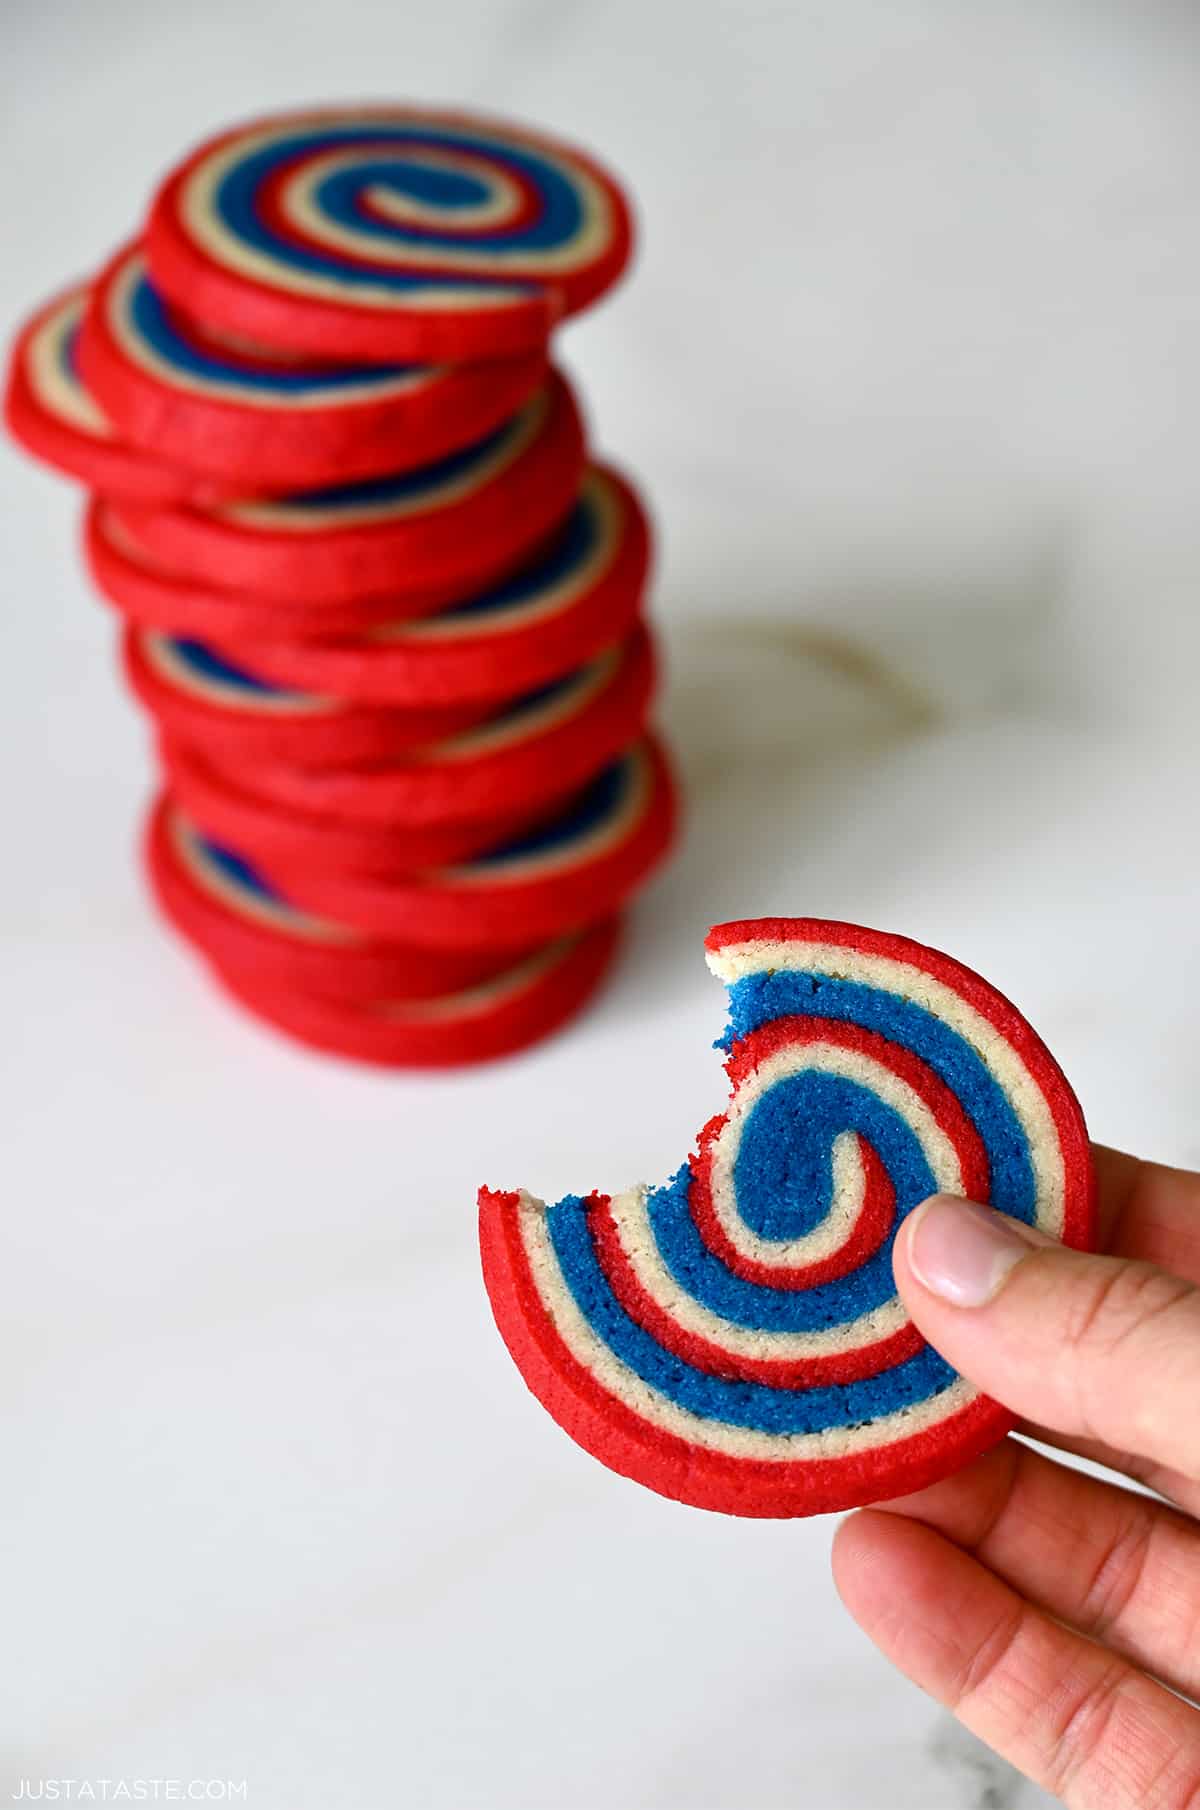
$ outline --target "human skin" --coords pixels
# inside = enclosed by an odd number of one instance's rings
[[[834,1579],[846,1607],[886,1657],[999,1753],[1074,1810],[1200,1810],[1200,1712],[1180,1698],[1200,1698],[1200,1176],[1096,1147],[1102,1256],[1071,1252],[995,1213],[937,1196],[908,1217],[895,1240],[894,1267],[898,1289],[919,1330],[961,1372],[1021,1417],[1020,1433],[1138,1480],[1154,1498],[1084,1474],[1012,1437],[958,1474],[917,1493],[855,1513],[838,1527],[833,1546]]]

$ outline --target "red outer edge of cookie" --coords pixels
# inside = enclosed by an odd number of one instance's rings
[[[199,474],[179,469],[114,437],[111,441],[93,438],[58,420],[41,406],[24,372],[29,342],[70,292],[65,290],[39,310],[22,328],[12,348],[3,400],[3,417],[14,439],[37,459],[78,482],[139,504],[175,505],[212,492],[212,482]]]
[[[570,868],[507,884],[457,886],[438,873],[380,879],[325,872],[289,875],[289,893],[302,908],[325,913],[365,933],[447,948],[540,941],[616,911],[662,861],[673,839],[678,811],[676,790],[662,747],[650,738],[652,800],[633,833],[597,857]]]
[[[621,665],[608,684],[577,713],[519,741],[471,755],[442,757],[433,742],[416,758],[402,756],[367,771],[274,772],[251,775],[251,789],[268,796],[273,782],[288,798],[276,800],[277,809],[300,807],[308,799],[312,814],[347,822],[357,819],[360,806],[369,806],[371,822],[420,834],[438,826],[477,822],[488,818],[544,815],[550,805],[580,787],[641,735],[656,684],[656,661],[648,632],[640,628],[628,646]],[[505,840],[499,833],[489,846]]]
[[[455,504],[397,519],[300,534],[242,526],[230,516],[193,509],[139,509],[123,503],[113,508],[118,521],[153,555],[191,577],[268,598],[302,604],[332,604],[363,596],[394,596],[409,589],[419,592],[487,576],[505,569],[536,545],[568,508],[579,487],[584,461],[583,424],[574,398],[563,378],[552,376],[549,416],[532,441],[499,475]]]
[[[471,585],[447,585],[406,596],[401,603],[391,598],[351,598],[337,605],[313,606],[278,600],[262,600],[177,572],[155,562],[148,548],[132,558],[115,544],[110,535],[129,533],[116,519],[105,497],[92,497],[83,519],[83,553],[91,575],[103,599],[129,620],[141,626],[230,646],[248,640],[259,641],[329,637],[357,633],[396,619],[401,606],[411,619],[446,608],[470,594]]]
[[[460,953],[417,949],[365,938],[333,943],[304,942],[242,917],[203,894],[182,870],[171,849],[167,827],[168,799],[158,800],[147,821],[143,847],[146,872],[159,907],[177,931],[209,960],[266,988],[299,989],[336,1000],[352,1001],[384,997],[420,999],[437,996],[484,980],[514,961],[513,951]]]
[[[668,1497],[696,1507],[751,1518],[781,1518],[837,1511],[919,1490],[947,1474],[947,1445],[952,1442],[956,1467],[982,1454],[1013,1429],[1015,1417],[988,1397],[980,1397],[936,1427],[889,1446],[887,1466],[880,1466],[878,1453],[807,1462],[797,1472],[780,1463],[727,1458],[650,1427],[601,1388],[563,1345],[536,1290],[521,1244],[517,1223],[519,1194],[480,1189],[479,1232],[485,1284],[499,1332],[531,1392],[566,1433],[609,1468]]]
[[[342,696],[398,703],[482,700],[517,694],[555,680],[621,637],[638,616],[651,565],[651,535],[646,513],[632,487],[611,466],[601,468],[617,490],[625,512],[626,530],[616,557],[594,586],[567,609],[505,632],[457,636],[451,640],[433,640],[302,643],[294,638],[255,648],[256,664],[275,682],[335,691]]]
[[[404,711],[339,706],[319,714],[273,715],[226,708],[175,690],[153,671],[139,642],[139,632],[127,627],[121,639],[122,668],[130,688],[161,729],[189,743],[212,759],[238,761],[259,759],[351,765],[401,756],[415,747],[469,728],[479,722],[479,709]]]
[[[546,357],[540,348],[509,359],[494,358],[439,370],[436,379],[408,395],[301,409],[258,407],[157,380],[126,355],[109,329],[106,310],[111,288],[133,249],[127,245],[111,260],[99,278],[84,319],[79,348],[81,370],[89,389],[131,442],[193,470],[211,472],[223,491],[252,495],[320,487],[428,464],[478,439],[510,417],[545,379]]]
[[[217,979],[245,1008],[295,1040],[323,1052],[386,1067],[455,1067],[499,1058],[531,1045],[562,1027],[582,1009],[603,980],[615,956],[619,938],[619,924],[614,919],[585,931],[576,947],[527,988],[498,1007],[453,1017],[399,1022],[369,1011],[366,1006],[354,1012],[294,991],[274,991],[247,980],[243,974],[216,968]]]
[[[522,133],[523,139],[559,153],[564,151],[610,193],[616,227],[611,252],[586,280],[560,286],[540,286],[525,305],[473,311],[469,328],[452,316],[324,303],[317,298],[292,296],[260,281],[224,271],[194,244],[179,224],[178,195],[196,165],[221,146],[271,121],[264,117],[225,131],[201,144],[164,182],[150,208],[147,245],[152,276],[162,290],[194,315],[266,344],[335,358],[386,363],[401,360],[458,362],[481,356],[510,356],[544,344],[551,330],[566,311],[577,312],[613,285],[629,260],[633,235],[629,206],[619,186],[593,159],[542,134]],[[430,124],[512,128],[482,115],[428,112]],[[330,118],[342,117],[345,110],[330,110]],[[354,109],[366,116],[372,109]]]
[[[317,866],[370,874],[406,872],[457,864],[533,828],[539,819],[526,812],[486,820],[412,829],[347,822],[334,816],[324,818],[282,809],[247,792],[238,781],[207,764],[196,750],[162,736],[158,749],[173,793],[188,816],[214,838],[240,851],[247,859],[264,863],[283,876]]]

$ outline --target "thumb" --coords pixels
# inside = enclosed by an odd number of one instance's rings
[[[910,1316],[929,1343],[977,1386],[1019,1415],[1066,1434],[1090,1438],[1200,1479],[1200,1291],[1151,1265],[1077,1253],[986,1206],[936,1195],[909,1215],[897,1233],[892,1260],[898,1289]]]

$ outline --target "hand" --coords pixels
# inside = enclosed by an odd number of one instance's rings
[[[1081,1474],[1011,1438],[956,1476],[912,1496],[853,1515],[838,1528],[832,1553],[837,1588],[851,1613],[888,1658],[998,1752],[1075,1810],[1200,1810],[1200,1713],[1171,1694],[1200,1697],[1200,1289],[1200,1177],[1097,1148],[1103,1257],[1072,1253],[990,1211],[936,1198],[907,1219],[896,1239],[894,1265],[898,1289],[921,1332],[959,1370],[1022,1417],[1021,1432],[1139,1480],[1175,1506]]]

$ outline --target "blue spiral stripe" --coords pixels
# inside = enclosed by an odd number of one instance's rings
[[[236,887],[274,906],[282,906],[289,909],[288,901],[268,885],[256,868],[248,861],[224,845],[196,832],[195,842],[206,858],[220,871],[224,878]]]
[[[287,695],[286,690],[257,677],[230,662],[201,641],[190,638],[164,637],[165,643],[183,663],[200,678],[233,687],[252,695],[269,696]]]
[[[730,987],[730,1021],[720,1046],[727,1047],[764,1023],[792,1015],[824,1017],[869,1029],[918,1056],[945,1084],[966,1112],[985,1146],[990,1170],[990,1200],[999,1210],[1032,1225],[1036,1221],[1037,1189],[1027,1136],[1000,1083],[970,1044],[946,1022],[912,1001],[883,989],[828,976],[783,969],[741,978]]]
[[[563,171],[547,160],[508,143],[421,126],[380,124],[293,133],[249,154],[222,177],[214,196],[214,208],[225,227],[244,243],[298,269],[344,282],[405,291],[451,280],[456,287],[496,288],[497,279],[455,270],[451,278],[397,270],[385,264],[360,267],[340,257],[335,248],[325,251],[293,240],[271,229],[261,218],[255,205],[260,188],[282,161],[386,141],[399,148],[427,146],[473,154],[519,171],[535,185],[544,203],[540,214],[517,230],[497,234],[491,242],[508,254],[525,250],[536,253],[568,242],[580,232],[582,210],[578,193]],[[396,164],[368,159],[350,177],[328,179],[319,186],[319,198],[332,218],[389,244],[443,245],[458,252],[465,244],[462,234],[375,220],[356,209],[355,194],[367,182],[406,191],[424,202],[432,197],[450,210],[468,204],[466,192],[452,194],[445,184],[435,191],[428,171],[411,180]],[[537,288],[505,277],[501,286],[507,291]],[[483,236],[472,241],[486,257],[490,242]]]
[[[442,232],[429,225],[379,219],[362,211],[358,200],[365,187],[391,188],[449,208],[474,206],[490,193],[484,184],[457,172],[414,171],[386,160],[365,160],[351,169],[328,176],[315,188],[314,197],[334,221],[389,242],[397,237],[424,245],[444,245],[458,250],[479,247],[485,254],[496,244],[508,252],[517,249],[544,251],[569,242],[578,232],[583,219],[578,196],[572,184],[543,160],[520,153],[497,152],[496,146],[459,142],[439,133],[439,142],[457,149],[484,149],[492,162],[506,162],[534,181],[541,197],[542,211],[518,230],[504,229],[472,236],[467,242],[452,229]]]
[[[856,1132],[872,1145],[886,1167],[901,1202],[916,1189],[928,1194],[933,1178],[916,1137],[901,1116],[860,1083],[838,1076],[809,1070],[781,1080],[758,1098],[744,1121],[733,1172],[739,1218],[760,1239],[782,1241],[809,1235],[828,1217],[834,1202],[833,1148],[840,1133]]]
[[[664,1397],[701,1418],[731,1426],[776,1434],[810,1434],[880,1418],[937,1396],[956,1382],[956,1373],[930,1346],[890,1370],[853,1382],[798,1391],[724,1379],[695,1369],[681,1358],[662,1349],[623,1309],[613,1294],[595,1252],[584,1202],[569,1196],[547,1211],[548,1230],[559,1267],[573,1298],[594,1333],[620,1361]]]

